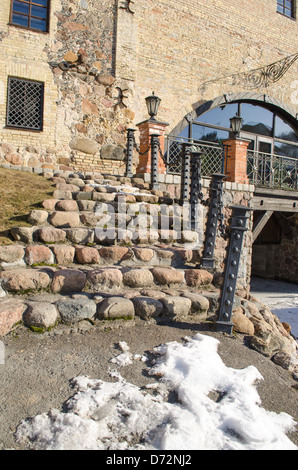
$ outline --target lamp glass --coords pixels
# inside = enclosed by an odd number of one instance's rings
[[[159,105],[161,101],[161,99],[154,94],[154,91],[151,95],[146,98],[145,98],[147,106],[148,112],[151,118],[152,117],[156,116],[158,112]]]
[[[230,119],[231,127],[234,134],[234,135],[238,136],[242,127],[242,124],[243,120],[240,116],[236,115],[234,117]]]

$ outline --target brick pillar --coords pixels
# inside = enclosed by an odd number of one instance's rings
[[[227,146],[226,158],[225,165],[225,173],[227,176],[226,181],[241,183],[246,184],[249,182],[247,174],[247,151],[250,141],[245,139],[233,138],[229,138],[231,139],[224,140],[223,144]]]
[[[136,174],[151,173],[151,135],[156,134],[160,136],[159,138],[160,146],[162,153],[164,153],[164,146],[165,140],[164,135],[168,124],[157,121],[153,119],[148,120],[137,124],[140,132],[140,153],[143,154],[139,156],[139,162],[136,170]],[[163,161],[159,154],[158,163],[158,171],[161,175],[166,173],[166,167]]]

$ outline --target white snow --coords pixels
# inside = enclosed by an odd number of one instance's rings
[[[107,382],[82,376],[76,378],[74,382],[76,390],[74,396],[67,402],[67,412],[53,410],[21,423],[17,431],[17,438],[21,440],[26,438],[32,440],[34,449],[43,450],[176,450],[297,450],[296,446],[288,439],[285,433],[295,428],[295,422],[290,415],[283,413],[277,414],[263,409],[256,387],[258,381],[264,380],[254,365],[240,370],[226,367],[217,352],[219,341],[212,337],[197,334],[192,338],[185,338],[184,343],[172,342],[154,349],[157,356],[156,364],[148,368],[148,373],[156,378],[156,382],[142,388],[128,382],[123,378],[118,369],[110,371],[115,382]],[[135,359],[129,351],[129,346],[123,342],[120,346],[123,355],[131,361]],[[178,398],[176,401],[168,401],[169,390],[175,392]],[[114,363],[122,367],[126,361],[120,360]],[[212,399],[212,394],[218,396],[216,400]]]

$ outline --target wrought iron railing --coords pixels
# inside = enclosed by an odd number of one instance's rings
[[[249,180],[256,186],[261,187],[265,187],[298,190],[298,159],[285,156],[270,154],[249,150],[247,156],[247,172]]]
[[[198,151],[202,151],[201,162],[201,176],[210,176],[215,173],[222,173],[224,166],[224,147],[216,143],[193,140],[186,138],[168,135],[166,138],[165,147],[165,156],[167,163],[167,173],[172,174],[181,174],[182,168],[182,158],[183,144],[188,143],[193,143]]]

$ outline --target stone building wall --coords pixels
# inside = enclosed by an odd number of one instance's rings
[[[0,6],[1,53],[0,64],[0,163],[20,167],[30,167],[37,171],[59,169],[74,169],[90,171],[100,169],[109,173],[123,173],[125,155],[123,151],[126,143],[126,129],[132,122],[135,113],[126,104],[127,89],[126,82],[113,76],[115,53],[115,23],[116,13],[114,0],[51,0],[50,28],[48,33],[32,31],[9,24],[10,1],[2,2]],[[44,82],[44,125],[42,132],[6,128],[7,80],[9,76]],[[59,64],[67,62],[67,67],[62,70]]]
[[[260,0],[253,2],[242,0],[211,0],[207,2],[200,0],[162,0],[158,2],[151,0],[140,0],[132,5],[133,14],[124,9],[118,11],[116,76],[126,76],[134,85],[134,107],[136,111],[136,123],[146,119],[146,111],[144,98],[153,91],[162,99],[158,118],[170,124],[168,131],[172,132],[181,122],[185,115],[207,102],[225,94],[244,92],[249,99],[251,93],[261,93],[281,102],[297,111],[298,100],[297,60],[281,78],[265,87],[258,80],[258,73],[254,74],[254,79],[249,82],[243,74],[278,61],[296,53],[298,48],[297,21],[277,13],[276,0]]]
[[[278,100],[295,113],[298,109],[297,61],[277,80],[271,82],[265,87],[255,78],[249,81],[244,74],[281,60],[297,52],[297,22],[276,12],[276,0],[260,0],[254,3],[243,0],[226,0],[211,0],[207,2],[200,0],[141,0],[134,2],[123,0],[51,0],[49,33],[38,33],[9,24],[10,0],[0,3],[0,164],[32,167],[36,169],[71,168],[122,173],[125,167],[123,150],[125,145],[127,127],[134,127],[148,117],[144,98],[154,90],[162,100],[158,118],[170,124],[167,133],[179,128],[185,115],[202,105],[225,94],[245,93],[247,98],[256,93],[268,100]],[[39,80],[45,83],[44,126],[42,133],[6,128],[7,76]],[[70,68],[65,72],[56,65],[66,60]]]

